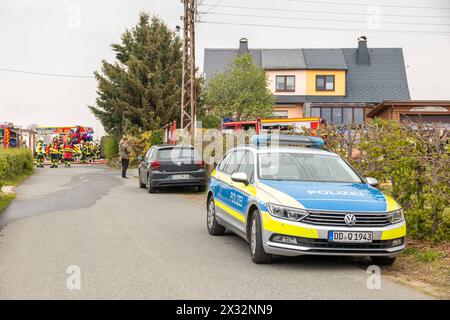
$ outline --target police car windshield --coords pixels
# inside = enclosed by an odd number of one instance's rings
[[[314,154],[286,153],[263,153],[259,155],[258,167],[259,171],[259,179],[268,180],[303,181],[324,182],[357,183],[362,183],[361,179],[345,161],[338,157]]]

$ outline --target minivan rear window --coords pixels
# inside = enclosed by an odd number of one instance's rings
[[[200,159],[197,152],[192,148],[167,148],[163,149],[158,150],[158,159],[161,160],[172,160],[189,159],[193,159],[197,160]]]

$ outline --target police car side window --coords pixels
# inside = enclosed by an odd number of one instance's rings
[[[224,172],[229,175],[231,175],[236,172],[238,172],[239,167],[242,162],[244,156],[246,151],[244,150],[238,150],[231,153],[231,154]]]
[[[218,171],[224,172],[225,167],[226,169],[227,162],[228,162],[230,158],[231,152],[229,153],[227,153],[222,159],[219,164],[217,168]]]
[[[254,157],[252,152],[251,151],[247,151],[237,171],[237,172],[241,172],[246,173],[248,179],[250,183],[253,183],[254,169]]]

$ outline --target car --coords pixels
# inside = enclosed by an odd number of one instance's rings
[[[363,178],[340,155],[318,148],[324,143],[320,138],[299,136],[300,145],[284,145],[254,144],[236,147],[225,154],[211,174],[207,195],[207,229],[211,235],[221,235],[228,229],[248,241],[252,258],[255,263],[270,263],[274,256],[321,255],[344,256],[369,256],[377,265],[390,265],[405,248],[406,227],[402,210],[398,203],[378,189],[378,181],[373,178]],[[296,140],[288,136],[287,141]],[[258,141],[268,141],[267,137]]]
[[[206,167],[204,162],[192,145],[154,145],[148,151],[144,158],[139,158],[140,162],[138,171],[139,177],[139,184],[140,188],[147,188],[149,193],[153,193],[158,189],[164,187],[182,186],[191,187],[197,187],[198,192],[205,192],[207,187]]]

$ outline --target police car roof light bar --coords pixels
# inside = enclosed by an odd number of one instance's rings
[[[291,135],[270,135],[265,134],[261,135],[254,135],[251,140],[251,143],[257,146],[268,146],[272,145],[285,146],[307,147],[311,148],[322,149],[324,148],[324,143],[323,139],[316,137],[309,136]]]

